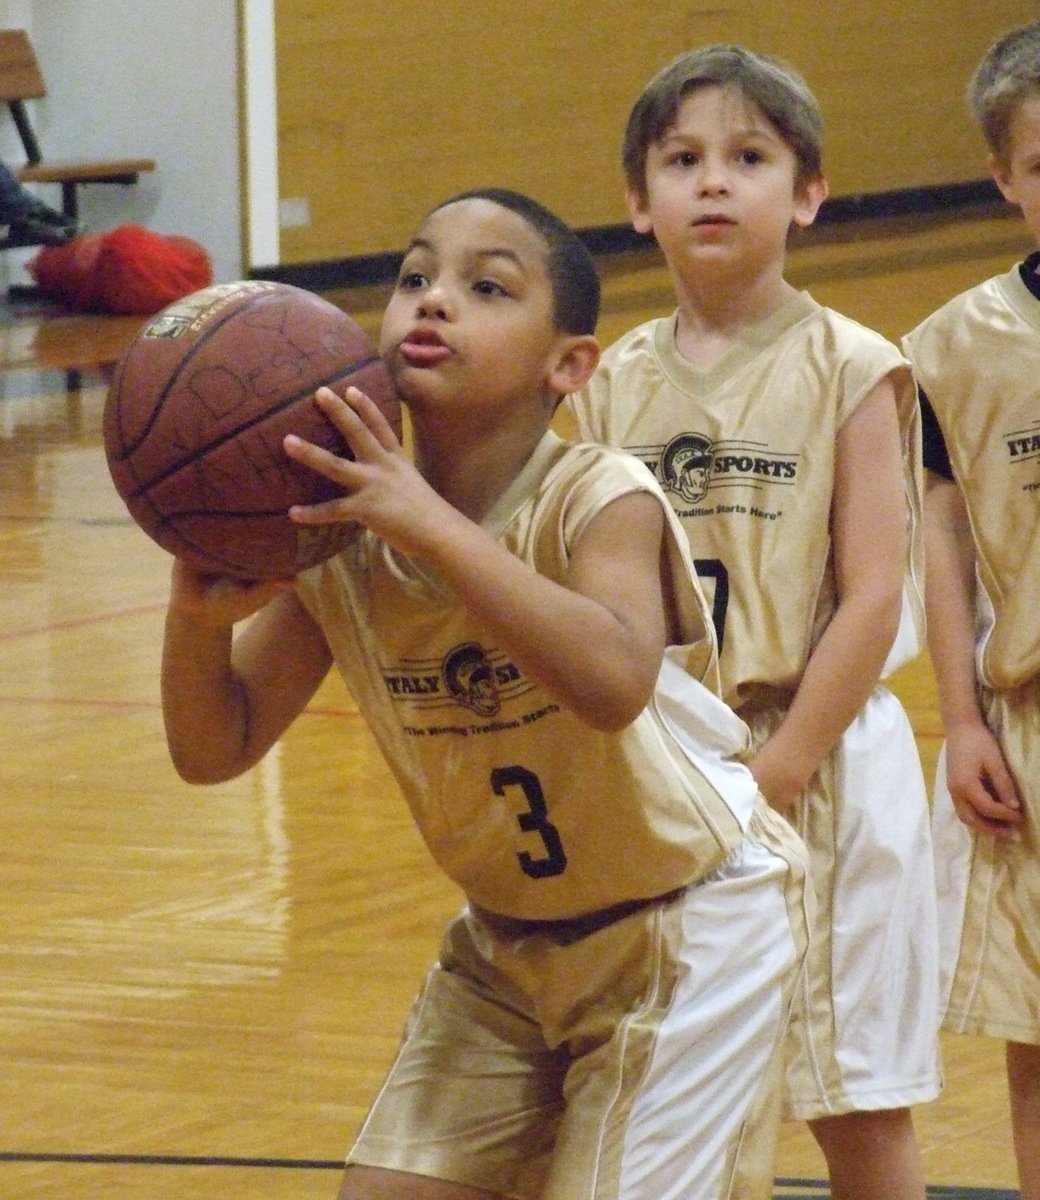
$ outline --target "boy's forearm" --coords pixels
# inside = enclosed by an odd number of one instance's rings
[[[877,593],[848,597],[840,604],[808,662],[792,703],[775,736],[785,748],[785,752],[800,762],[806,783],[862,708],[876,686],[897,631],[902,595],[881,589]]]
[[[191,783],[221,782],[239,773],[242,767],[238,765],[245,740],[246,708],[242,690],[231,667],[232,630],[203,626],[171,608],[167,615],[161,675],[162,706],[168,747],[176,770]]]
[[[938,688],[941,713],[945,727],[983,722],[977,694],[974,649],[975,556],[970,528],[959,489],[953,482],[929,475],[925,513],[926,553],[926,599],[929,649]]]
[[[964,619],[967,614],[961,597],[949,594],[928,602],[929,651],[936,680],[942,724],[948,729],[960,724],[970,724],[983,721],[978,695],[974,656],[973,622]]]

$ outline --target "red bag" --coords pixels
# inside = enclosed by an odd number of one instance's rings
[[[119,314],[152,315],[177,299],[213,283],[212,263],[206,250],[192,239],[175,235],[162,235],[136,225],[123,225],[103,234],[82,235],[59,247],[44,247],[26,266],[43,294],[75,309]]]
[[[25,265],[40,291],[47,297],[74,309],[90,309],[92,280],[103,234],[88,234],[73,239],[63,246],[46,246]]]

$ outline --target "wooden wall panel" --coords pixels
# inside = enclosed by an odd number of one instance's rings
[[[964,104],[965,87],[982,53],[998,33],[1036,17],[1035,6],[1022,0],[985,0],[979,5],[951,1],[861,4],[822,0],[814,17],[805,4],[790,14],[773,5],[774,18],[761,24],[761,48],[793,61],[806,76],[821,103],[825,120],[825,161],[833,195],[839,196],[969,180],[984,175],[984,148]]]
[[[653,72],[687,47],[731,39],[787,59],[805,74],[823,106],[826,125],[825,159],[833,196],[972,180],[983,176],[984,150],[963,106],[963,90],[977,58],[998,33],[1036,17],[1034,0],[823,0],[785,4],[769,0],[663,5],[657,0],[484,0],[441,0],[434,9],[392,0],[275,0],[280,197],[307,200],[310,224],[281,230],[281,259],[284,266],[399,250],[426,208],[461,188],[493,184],[519,188],[543,200],[578,228],[625,222],[618,154],[621,131],[634,97]]]

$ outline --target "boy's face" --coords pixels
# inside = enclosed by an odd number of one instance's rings
[[[1011,121],[1009,132],[1009,146],[1005,163],[991,156],[989,162],[990,168],[997,183],[1006,199],[1019,207],[1036,242],[1040,247],[1040,92],[1022,102]]]
[[[754,271],[763,263],[782,261],[791,224],[810,225],[827,191],[822,178],[796,185],[797,161],[794,152],[759,108],[735,89],[709,85],[695,89],[682,98],[674,121],[660,142],[649,146],[646,162],[646,198],[629,191],[628,200],[634,226],[640,232],[653,233],[670,264],[681,269],[684,264],[703,268],[713,263]]]
[[[553,298],[545,242],[540,234],[517,213],[486,199],[465,199],[435,210],[423,224],[407,251],[383,319],[380,347],[403,398],[412,403],[499,399],[525,401],[545,390],[566,337],[553,327]]]

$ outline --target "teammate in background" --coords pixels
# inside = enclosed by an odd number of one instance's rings
[[[922,390],[925,438],[929,637],[946,739],[935,781],[934,820],[943,969],[944,1028],[1004,1039],[1016,1157],[1022,1200],[1040,1200],[1040,840],[1040,587],[1036,581],[1040,549],[1040,480],[1037,433],[1040,380],[1040,253],[949,301],[904,339]],[[968,89],[969,105],[988,142],[990,169],[1004,197],[1019,208],[1040,247],[1040,21],[1001,37],[984,56]]]
[[[785,1083],[786,1114],[808,1122],[827,1159],[834,1200],[922,1200],[926,1192],[910,1107],[940,1092],[935,904],[926,792],[914,737],[903,709],[878,678],[919,649],[920,469],[915,395],[908,364],[888,341],[793,289],[783,275],[790,227],[811,225],[827,191],[821,168],[821,117],[805,82],[784,64],[737,46],[715,45],[682,55],[647,84],[630,115],[622,147],[629,207],[635,229],[655,236],[674,281],[678,311],[630,331],[608,350],[591,384],[568,400],[584,438],[626,448],[654,468],[686,530],[699,572],[711,582],[725,700],[750,724],[756,750],[750,765],[764,795],[805,835],[820,905],[817,932],[792,1023]],[[686,487],[684,457],[706,458],[712,460],[695,495]]]
[[[587,251],[566,226],[525,196],[494,189],[453,198],[429,213],[407,252],[384,319],[380,345],[411,416],[416,466],[408,460],[376,407],[356,391],[345,402],[323,389],[316,400],[350,443],[353,462],[290,437],[288,454],[343,486],[341,500],[292,512],[300,523],[358,521],[367,528],[348,550],[295,580],[257,585],[207,577],[175,564],[164,646],[163,705],[172,759],[189,781],[222,781],[253,766],[301,711],[335,661],[375,734],[435,859],[468,896],[413,1010],[399,1054],[348,1159],[340,1200],[409,1196],[409,1200],[682,1200],[767,1195],[772,1177],[770,1062],[776,1060],[805,941],[810,894],[801,839],[767,806],[740,757],[749,748],[748,728],[719,700],[714,636],[681,529],[650,474],[630,457],[603,447],[571,447],[548,429],[560,396],[583,384],[597,362],[598,279]]]

